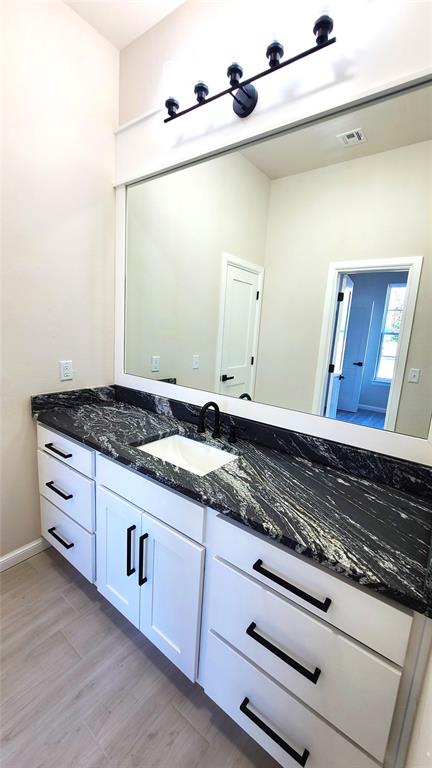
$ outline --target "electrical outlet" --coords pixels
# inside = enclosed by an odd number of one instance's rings
[[[160,356],[158,355],[153,355],[151,358],[151,372],[159,372],[160,370]]]
[[[73,380],[73,367],[72,360],[64,360],[59,362],[59,376],[61,381]]]
[[[417,383],[419,382],[420,374],[420,369],[416,368],[410,368],[409,371],[408,382],[411,383]]]
[[[194,354],[192,357],[192,369],[199,369],[199,356],[198,354]]]

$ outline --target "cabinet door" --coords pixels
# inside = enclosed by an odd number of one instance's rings
[[[180,669],[194,682],[196,678],[201,610],[201,601],[204,560],[204,548],[150,516],[142,514],[142,525],[140,571],[141,591],[140,630]]]
[[[126,501],[104,489],[97,488],[97,513],[96,558],[97,587],[101,594],[137,627],[139,626],[139,589],[137,572],[138,568],[138,547],[141,530],[141,511]]]

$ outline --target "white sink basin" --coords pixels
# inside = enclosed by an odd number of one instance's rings
[[[137,447],[139,450],[161,459],[199,476],[204,476],[213,471],[236,459],[237,456],[204,443],[196,441],[180,435],[175,435],[164,438]]]

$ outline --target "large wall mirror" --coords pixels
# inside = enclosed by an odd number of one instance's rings
[[[366,426],[427,438],[432,412],[432,85],[410,91],[302,128],[128,187],[126,232],[125,373],[132,374]]]

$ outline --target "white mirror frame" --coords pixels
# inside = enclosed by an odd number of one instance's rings
[[[255,421],[368,450],[394,457],[432,466],[432,421],[430,426],[428,438],[424,439],[335,420],[324,417],[256,402],[251,402],[221,395],[213,392],[167,383],[126,373],[124,364],[125,354],[125,300],[126,256],[126,184],[120,184],[116,189],[116,265],[115,288],[115,384],[163,397],[187,402],[200,407],[210,399],[217,402],[222,412]],[[190,165],[191,161],[176,167],[176,170]],[[161,174],[152,174],[148,177],[143,177],[141,181],[154,177]],[[160,173],[165,173],[175,169],[164,168]],[[222,154],[219,150],[211,154],[215,156]],[[235,147],[227,146],[223,151],[228,151]],[[130,181],[137,183],[136,177]],[[260,139],[256,136],[254,142]]]

